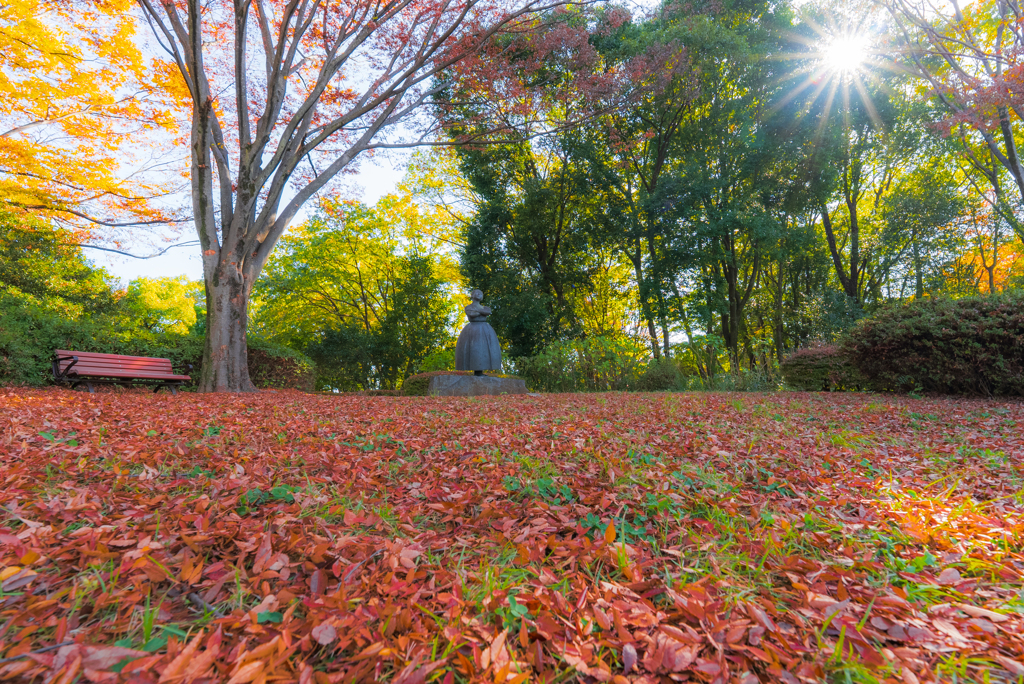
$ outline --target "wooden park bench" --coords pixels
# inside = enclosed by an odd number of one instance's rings
[[[54,379],[58,385],[69,385],[73,389],[84,383],[90,392],[94,392],[93,383],[121,384],[127,387],[135,383],[155,384],[154,392],[158,392],[161,388],[169,388],[175,395],[177,387],[192,379],[187,375],[179,375],[174,373],[169,359],[161,358],[126,356],[111,354],[56,350],[52,363]]]

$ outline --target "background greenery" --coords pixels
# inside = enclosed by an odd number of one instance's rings
[[[133,280],[126,289],[119,289],[104,270],[91,267],[68,233],[0,212],[0,384],[41,385],[52,382],[51,359],[56,349],[161,357],[170,359],[175,370],[197,377],[203,354],[202,324],[205,314],[202,285],[183,278]],[[251,335],[249,342],[250,372],[257,387],[294,387],[312,390],[314,377],[313,362],[294,350]]]
[[[466,138],[512,119],[499,145],[458,147],[451,156],[459,171],[448,192],[465,200],[464,241],[457,253],[468,285],[482,288],[495,308],[493,321],[515,368],[542,389],[633,389],[667,358],[677,369],[652,386],[771,389],[781,386],[780,363],[797,349],[838,343],[859,322],[912,302],[958,300],[1020,289],[1024,264],[1019,202],[1001,192],[1014,181],[976,140],[954,124],[929,87],[906,70],[873,55],[861,66],[823,63],[820,47],[856,25],[869,34],[876,55],[897,54],[906,36],[891,27],[880,8],[752,1],[659,6],[659,12],[620,23],[603,23],[602,9],[578,15],[595,23],[589,41],[600,69],[626,65],[660,47],[683,46],[686,63],[663,88],[579,125],[552,126],[574,113],[560,100],[534,100],[534,109],[517,121],[513,112],[473,98],[473,79],[450,81],[450,135]],[[552,85],[570,80],[577,64],[548,55],[544,77]],[[966,384],[924,382],[916,386],[942,391],[968,391]],[[914,389],[881,369],[885,389]],[[995,391],[1002,384],[972,380],[971,391]],[[1009,348],[1006,369],[1014,367],[1020,347]],[[836,377],[831,387],[859,386]]]

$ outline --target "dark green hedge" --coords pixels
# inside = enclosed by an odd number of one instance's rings
[[[867,384],[864,379],[857,371],[839,348],[832,345],[819,345],[798,350],[787,357],[780,363],[780,370],[787,385],[793,389],[803,391],[835,391],[859,389],[865,389]]]
[[[842,344],[842,353],[874,387],[882,390],[953,394],[1024,396],[1024,292],[1010,292],[1001,294],[960,299],[921,299],[905,305],[884,307],[869,318],[861,320],[848,334]]]
[[[311,360],[292,349],[271,343],[261,339],[251,337],[248,341],[248,361],[250,377],[256,386],[262,388],[290,388],[313,392],[316,378],[316,370]]]

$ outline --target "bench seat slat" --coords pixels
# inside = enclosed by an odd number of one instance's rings
[[[76,368],[72,370],[69,376],[74,378],[95,377],[104,377],[126,379],[136,378],[141,379],[155,379],[189,381],[191,376],[166,373],[132,372],[120,373],[113,371],[75,373]]]
[[[102,367],[82,366],[76,365],[66,372],[72,374],[85,375],[89,374],[98,375],[105,375],[107,374],[118,375],[145,374],[150,375],[176,375],[172,369],[168,368],[136,368]]]
[[[138,360],[126,360],[122,361],[112,360],[99,360],[84,358],[79,358],[75,365],[117,366],[128,366],[132,367],[141,366],[162,366],[171,367],[171,362],[163,360],[146,361]],[[67,360],[59,362],[63,365],[70,365],[75,362],[72,360]]]

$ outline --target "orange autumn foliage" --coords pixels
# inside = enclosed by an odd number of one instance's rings
[[[980,293],[990,293],[1003,291],[1011,281],[1024,275],[1024,243],[1014,235],[1001,235],[997,227],[993,228],[995,217],[990,213],[982,217],[982,221],[975,220],[973,226],[968,229],[967,233],[969,252],[963,256],[963,262],[973,281],[974,288]]]
[[[1010,280],[1015,277],[1019,277],[1024,271],[1024,246],[1019,240],[1002,246],[993,263],[991,254],[987,252],[983,255],[980,251],[974,251],[971,262],[977,279],[979,292],[984,293],[999,292],[1005,289]],[[989,279],[989,269],[991,269],[993,278]]]

